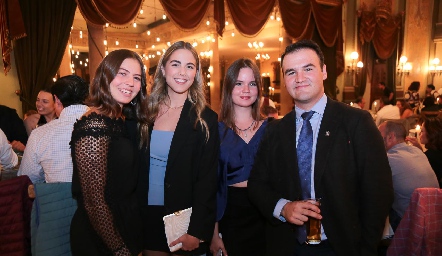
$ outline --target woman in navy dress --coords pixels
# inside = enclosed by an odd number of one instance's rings
[[[265,242],[264,237],[264,219],[255,207],[249,201],[247,193],[247,181],[254,162],[254,159],[267,123],[260,115],[260,95],[261,79],[259,69],[251,59],[242,58],[235,61],[228,69],[224,81],[219,127],[220,145],[220,152],[218,172],[217,219],[211,244],[211,252],[217,256],[221,249],[224,255],[263,255]]]

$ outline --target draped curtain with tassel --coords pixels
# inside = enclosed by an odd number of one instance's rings
[[[307,39],[312,39],[318,42],[326,57],[325,62],[327,68],[328,78],[324,83],[326,94],[333,98],[336,98],[336,79],[344,70],[343,42],[342,27],[342,4],[332,6],[320,4],[315,0],[306,1],[302,3],[296,3],[290,0],[279,0],[279,9],[281,13],[282,22],[287,33],[296,40]]]
[[[27,36],[24,38],[14,41],[14,52],[17,70],[22,96],[24,98],[23,107],[23,112],[36,107],[34,104],[27,104],[27,102],[35,102],[38,92],[42,89],[51,85],[62,60],[63,55],[68,41],[77,3],[73,0],[47,0],[43,1],[27,0],[20,0],[20,4]]]
[[[26,32],[22,17],[22,15],[19,0],[0,0],[0,34],[2,49],[2,57],[4,69],[4,73],[6,76],[11,67],[10,58],[10,54],[12,51],[12,40],[16,40],[22,38],[26,36]]]
[[[365,93],[366,79],[365,72],[372,73],[370,69],[376,61],[376,59],[380,59],[386,63],[387,70],[386,74],[385,83],[392,91],[396,91],[395,77],[396,73],[397,53],[400,53],[402,49],[402,45],[400,41],[403,37],[402,22],[402,14],[395,16],[385,12],[361,10],[358,14],[359,18],[359,27],[358,31],[359,43],[359,47],[362,51],[362,61],[369,65],[366,65],[367,69],[362,74],[363,79],[357,96],[361,96]]]

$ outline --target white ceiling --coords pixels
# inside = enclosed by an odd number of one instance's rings
[[[276,61],[283,50],[279,38],[281,35],[285,34],[281,21],[273,20],[269,19],[263,29],[253,38],[243,36],[238,32],[233,23],[227,9],[226,11],[226,17],[229,23],[225,28],[223,37],[218,37],[218,43],[220,59],[230,60],[242,57],[254,58],[257,52],[247,46],[248,42],[252,42],[256,41],[263,42],[264,46],[261,52],[270,54],[271,61]],[[156,21],[160,20],[165,12],[159,0],[144,1],[142,9],[144,13],[140,13],[136,19],[137,27],[135,28],[131,25],[126,26],[126,28],[107,28],[108,33],[114,32],[119,33],[145,33],[148,29],[148,25]],[[74,19],[73,28],[83,30],[87,28],[86,23],[77,7],[77,10]],[[186,40],[190,42],[199,38],[204,37],[204,35],[195,35],[195,33],[190,32],[184,34],[188,35],[183,38],[176,38],[176,40]],[[232,32],[234,32],[236,36],[232,37]],[[285,41],[290,39],[284,38]],[[205,26],[205,24],[201,24],[201,26]],[[213,9],[213,6],[208,7]],[[205,23],[205,20],[201,21]]]

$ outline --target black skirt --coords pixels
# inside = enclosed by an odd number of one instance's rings
[[[242,255],[264,255],[265,251],[265,220],[256,207],[251,204],[248,197],[247,188],[241,188],[229,186],[226,210],[222,218],[219,223],[219,228],[226,249],[229,256]]]

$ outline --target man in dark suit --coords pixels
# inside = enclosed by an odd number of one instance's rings
[[[287,47],[281,59],[281,64],[286,88],[295,101],[295,109],[284,117],[269,124],[257,154],[248,184],[250,198],[268,220],[266,228],[267,255],[353,255],[377,255],[377,248],[393,198],[392,177],[382,138],[369,113],[332,100],[324,94],[323,80],[327,78],[326,66],[322,52],[317,44],[309,40],[303,40]],[[322,219],[321,242],[318,246],[298,241],[305,241],[304,224],[310,218]],[[321,208],[305,200],[307,195],[313,198],[321,198]],[[312,129],[309,136],[299,136],[304,124]],[[310,148],[305,147],[305,137],[312,137]],[[303,113],[313,111],[310,119],[304,120]],[[305,156],[299,155],[311,150],[309,161],[305,161]],[[303,171],[308,168],[308,175]]]

